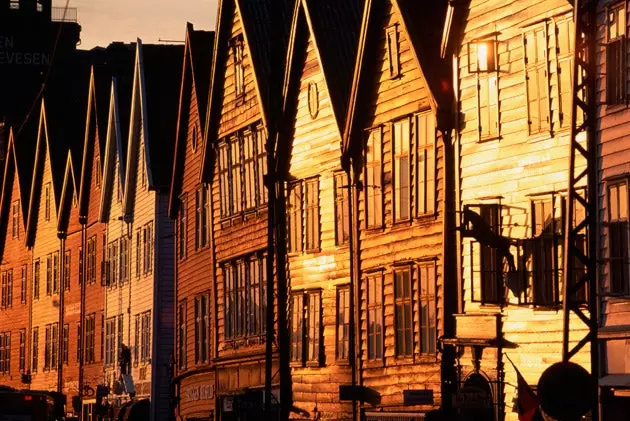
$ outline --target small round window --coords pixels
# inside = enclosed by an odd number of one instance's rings
[[[193,130],[192,137],[192,147],[193,151],[195,151],[197,150],[198,142],[198,130],[196,126],[195,126]]]
[[[317,84],[313,82],[310,82],[308,88],[308,102],[309,112],[312,119],[314,119],[317,117],[319,110],[319,98]]]

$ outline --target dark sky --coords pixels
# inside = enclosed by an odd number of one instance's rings
[[[193,23],[196,29],[213,30],[216,23],[217,0],[70,0],[69,7],[78,9],[78,20],[82,27],[80,49],[89,49],[97,45],[106,46],[113,41],[120,41],[129,42],[141,38],[144,43],[157,43],[159,39],[180,41],[184,41],[186,21]],[[53,6],[62,8],[65,4],[65,0],[53,0]]]

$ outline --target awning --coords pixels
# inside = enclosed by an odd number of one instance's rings
[[[610,375],[607,375],[599,379],[599,387],[626,387],[630,388],[630,374],[614,374]]]

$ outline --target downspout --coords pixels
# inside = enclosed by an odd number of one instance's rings
[[[60,241],[60,246],[58,254],[59,270],[58,286],[60,291],[59,294],[59,303],[58,342],[57,346],[58,346],[57,368],[58,372],[57,387],[57,392],[62,393],[63,389],[63,350],[64,352],[63,341],[64,317],[65,285],[64,281],[65,277],[65,249],[66,231],[58,231],[58,237]]]
[[[30,256],[30,267],[32,275],[31,283],[31,292],[28,297],[28,327],[28,338],[26,338],[26,345],[30,345],[28,347],[27,358],[28,360],[26,364],[29,381],[27,385],[29,391],[31,389],[32,373],[32,359],[33,355],[32,350],[34,348],[33,339],[33,314],[34,288],[34,251],[32,247],[29,248]],[[28,290],[28,281],[27,283],[27,292]]]
[[[81,270],[80,278],[82,281],[80,285],[80,320],[79,322],[80,334],[78,346],[81,351],[79,355],[79,398],[83,397],[84,383],[84,379],[85,331],[85,308],[86,286],[87,281],[86,276],[86,266],[87,261],[86,257],[87,249],[86,245],[87,237],[87,219],[84,215],[79,218],[81,225],[81,256],[78,257],[83,263]],[[81,404],[79,407],[78,419],[82,419],[82,411],[83,407],[81,399]]]

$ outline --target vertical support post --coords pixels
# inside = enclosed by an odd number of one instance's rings
[[[82,401],[84,386],[84,379],[85,331],[85,306],[86,284],[87,280],[86,273],[87,261],[86,257],[87,249],[86,245],[87,237],[87,218],[83,217],[80,217],[80,222],[82,226],[81,233],[81,254],[83,255],[78,258],[83,261],[83,263],[80,276],[82,281],[80,285],[80,316],[79,323],[80,335],[78,343],[78,346],[81,352],[79,354],[79,390],[78,395],[81,400],[81,404],[79,408],[78,418],[82,420],[82,414],[83,408]]]
[[[57,358],[57,372],[58,376],[57,383],[57,392],[62,393],[63,389],[63,350],[64,352],[63,341],[64,311],[64,303],[65,287],[64,283],[65,271],[65,233],[59,232],[58,236],[60,240],[60,245],[58,259],[59,264],[58,269],[59,304],[58,338],[57,336],[58,343],[55,345],[58,347]],[[53,273],[53,279],[56,274]]]
[[[575,51],[574,55],[570,149],[568,183],[568,196],[566,206],[564,250],[563,295],[563,361],[568,361],[586,345],[590,343],[591,373],[595,384],[597,384],[599,369],[598,344],[597,338],[598,316],[597,276],[596,271],[596,238],[598,233],[597,196],[597,102],[597,76],[596,72],[597,34],[597,0],[574,0],[573,5]],[[570,339],[571,330],[578,331],[572,324],[586,326],[589,332],[571,348]],[[599,416],[598,399],[598,388],[594,389],[592,420],[597,421]],[[587,294],[586,313],[584,303],[579,300],[578,292],[584,287]],[[580,251],[578,243],[582,238],[586,239],[585,252]],[[578,275],[575,264],[579,262],[584,268],[584,273]],[[584,212],[576,212],[577,206]],[[578,120],[578,116],[583,116],[583,121]],[[586,193],[582,191],[586,183]]]

